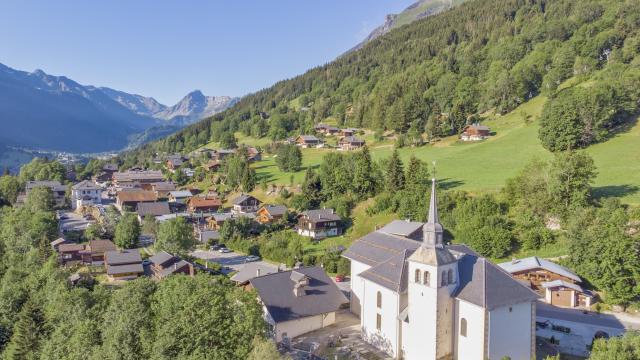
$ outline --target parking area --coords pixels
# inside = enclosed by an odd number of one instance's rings
[[[84,231],[88,226],[94,222],[94,220],[87,220],[82,216],[75,213],[71,211],[58,211],[59,221],[59,228],[62,234],[67,232],[74,231]]]
[[[241,270],[247,263],[256,263],[264,265],[266,267],[276,267],[276,265],[261,260],[252,262],[247,260],[248,255],[244,255],[233,252],[225,253],[221,253],[217,251],[203,250],[195,250],[190,255],[196,258],[218,263],[222,266],[222,273],[227,274]],[[280,268],[284,268],[282,264]]]

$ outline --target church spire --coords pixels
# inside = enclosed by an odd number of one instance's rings
[[[432,185],[427,222],[423,227],[423,246],[433,247],[437,246],[439,247],[443,246],[443,228],[439,221],[437,205],[436,183],[435,174],[435,165],[434,168],[434,176],[432,179]]]

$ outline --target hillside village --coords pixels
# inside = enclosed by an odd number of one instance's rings
[[[640,164],[637,160],[640,141],[640,5],[630,0],[596,0],[578,3],[566,0],[534,1],[480,0],[427,4],[440,14],[400,26],[327,64],[239,99],[230,107],[166,137],[114,155],[85,159],[39,157],[0,178],[0,350],[6,359],[160,358],[265,359],[622,359],[640,359]]]

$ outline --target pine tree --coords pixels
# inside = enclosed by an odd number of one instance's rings
[[[406,172],[406,187],[414,187],[427,184],[429,183],[429,173],[427,165],[423,162],[412,155],[409,161]]]
[[[356,195],[361,198],[365,198],[373,194],[375,190],[375,181],[373,171],[371,156],[367,146],[364,146],[361,152],[355,154],[355,162],[353,182]]]
[[[403,164],[399,157],[398,151],[394,149],[394,151],[388,162],[387,169],[386,187],[389,192],[393,192],[401,190],[404,188],[405,180],[403,166]]]
[[[23,360],[37,359],[38,339],[42,322],[42,318],[39,309],[36,308],[31,301],[27,301],[23,307],[14,326],[13,334],[9,343],[3,355],[4,359],[19,360]]]

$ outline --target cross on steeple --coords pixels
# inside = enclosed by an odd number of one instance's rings
[[[439,221],[437,205],[436,183],[435,172],[435,160],[433,163],[434,167],[432,181],[432,186],[427,221],[423,227],[423,246],[434,247],[436,246],[441,247],[443,246],[443,228]]]

